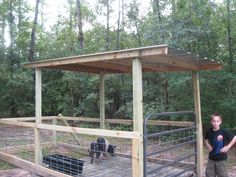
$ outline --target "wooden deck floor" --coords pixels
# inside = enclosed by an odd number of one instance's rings
[[[131,177],[132,175],[132,161],[131,159],[117,156],[111,158],[102,160],[99,162],[95,162],[92,164],[90,164],[90,158],[88,157],[86,157],[82,159],[80,159],[85,161],[83,168],[82,176],[81,174],[80,177]]]
[[[132,177],[132,160],[129,158],[122,157],[118,156],[116,156],[109,159],[106,159],[99,162],[95,162],[92,164],[90,164],[90,159],[91,158],[87,157],[80,159],[85,161],[82,174],[80,177]],[[192,171],[191,170],[181,174],[178,173],[184,169],[177,166],[169,166],[165,167],[160,164],[154,163],[148,163],[148,170],[152,171],[153,170],[159,167],[161,168],[158,172],[148,175],[148,177],[151,177],[172,176],[176,174],[180,177],[185,177],[194,176]]]

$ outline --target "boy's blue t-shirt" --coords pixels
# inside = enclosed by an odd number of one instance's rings
[[[225,153],[221,153],[220,150],[221,149],[231,141],[234,137],[234,135],[226,130],[220,128],[218,131],[213,131],[213,128],[210,128],[206,133],[204,138],[209,140],[210,143],[213,149],[209,154],[209,159],[216,161],[226,160],[227,158],[227,154]]]

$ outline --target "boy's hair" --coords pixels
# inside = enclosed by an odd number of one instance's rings
[[[216,116],[220,118],[220,120],[222,120],[222,116],[220,115],[216,112],[210,116],[210,120],[212,121],[212,119]]]

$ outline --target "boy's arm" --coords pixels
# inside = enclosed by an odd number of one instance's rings
[[[234,136],[234,137],[228,145],[223,147],[220,151],[220,152],[225,153],[227,153],[230,148],[234,145],[235,142],[236,144],[236,136]]]
[[[209,152],[211,152],[213,148],[211,148],[213,147],[209,144],[208,139],[204,139],[204,141],[207,147]]]

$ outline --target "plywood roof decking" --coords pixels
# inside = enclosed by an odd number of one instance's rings
[[[156,45],[158,46],[153,46],[137,48],[115,51],[83,55],[68,57],[45,60],[34,62],[26,63],[23,65],[27,68],[43,68],[65,70],[81,72],[94,73],[130,73],[132,70],[132,58],[141,58],[142,64],[143,72],[167,72],[174,71],[207,70],[221,70],[221,64],[212,60],[204,59],[190,53],[171,47],[167,45]]]

